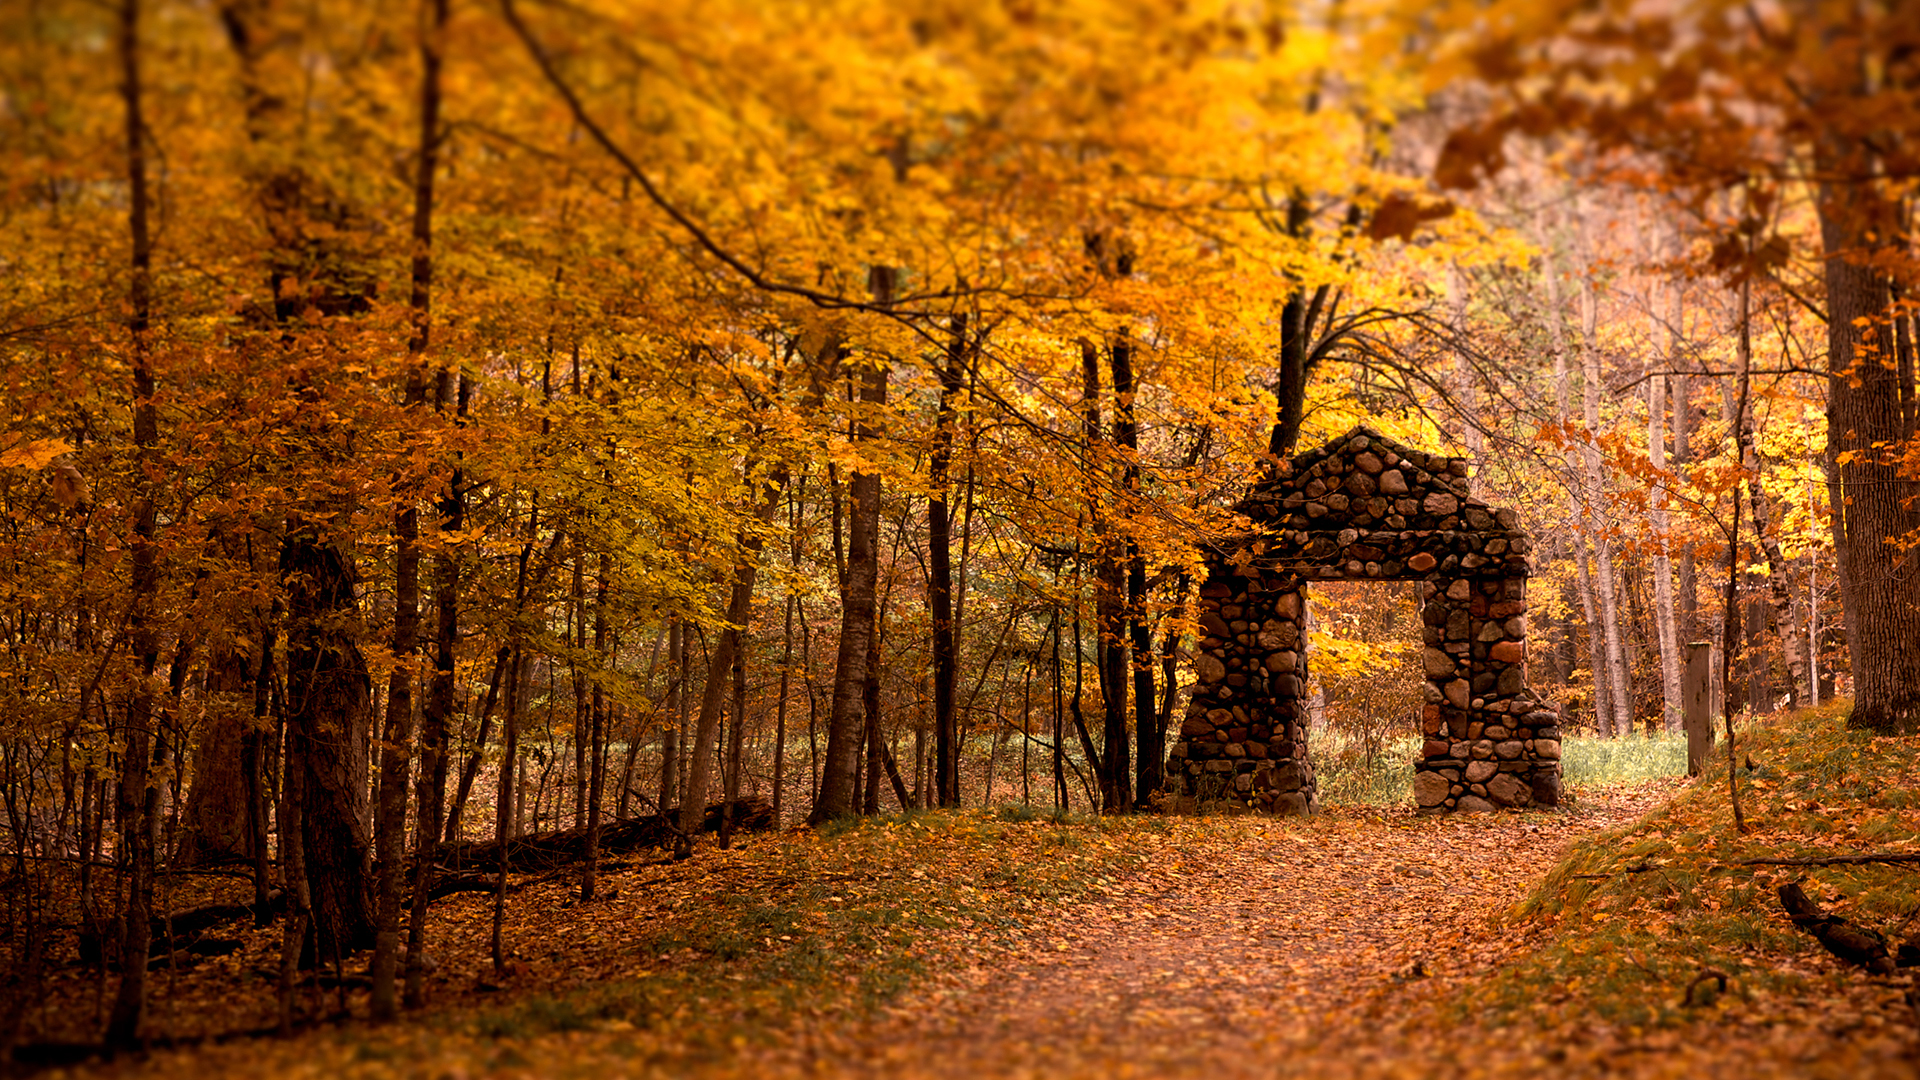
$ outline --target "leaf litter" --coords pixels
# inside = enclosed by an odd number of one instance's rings
[[[1799,823],[1807,798],[1788,790],[1758,816],[1792,821],[1787,845],[1729,841],[1712,818],[1712,786],[1671,780],[1583,791],[1573,812],[1429,818],[1401,809],[1337,808],[1310,819],[1208,818],[1036,819],[1022,812],[921,814],[758,838],[681,863],[641,862],[605,875],[617,899],[574,905],[565,882],[532,883],[511,901],[515,972],[497,981],[486,964],[486,896],[456,897],[438,908],[435,1008],[390,1028],[328,1021],[293,1038],[217,1041],[76,1070],[86,1075],[207,1076],[1198,1077],[1214,1080],[1284,1074],[1328,1078],[1603,1076],[1903,1077],[1916,1075],[1914,1018],[1895,987],[1846,970],[1785,929],[1719,954],[1687,935],[1700,929],[1642,902],[1663,874],[1627,873],[1669,846],[1721,858],[1803,849],[1829,833]],[[1711,885],[1682,904],[1784,926],[1763,895]],[[1632,904],[1604,899],[1620,888],[1642,889]]]

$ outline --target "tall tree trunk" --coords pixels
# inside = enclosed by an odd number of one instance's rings
[[[397,987],[408,774],[412,758],[414,659],[418,646],[419,526],[417,505],[407,496],[395,508],[395,603],[392,643],[394,657],[380,757],[380,797],[375,840],[381,863],[377,886],[377,925],[371,979],[370,1011],[375,1021],[390,1020],[398,1010]],[[424,358],[430,341],[433,262],[432,226],[439,132],[442,49],[449,0],[423,0],[426,9],[419,46],[422,68],[412,230],[410,309],[413,331],[408,344],[410,362],[404,404],[417,423],[426,401],[427,382]],[[412,487],[403,480],[403,492]]]
[[[304,855],[305,824],[301,818],[306,795],[302,790],[306,769],[289,746],[283,757],[282,799],[279,809],[279,856],[289,902],[289,912],[283,930],[278,978],[279,1032],[284,1038],[292,1033],[296,1019],[295,992],[297,970],[312,923],[312,906]]]
[[[1100,425],[1100,367],[1098,349],[1090,342],[1081,342],[1087,470],[1086,494],[1089,510],[1095,574],[1096,666],[1103,702],[1102,747],[1096,768],[1101,784],[1101,813],[1116,813],[1131,809],[1127,704],[1128,634],[1125,605],[1126,573],[1120,550],[1110,532],[1102,491],[1111,465]]]
[[[848,487],[852,505],[842,595],[843,610],[821,791],[808,821],[814,825],[856,813],[858,806],[854,799],[863,730],[861,705],[875,623],[881,480],[877,472],[854,472]],[[881,357],[871,357],[861,379],[860,401],[875,412],[885,403],[890,362]],[[870,279],[876,304],[884,306],[892,301],[894,280],[893,268],[874,266]],[[859,441],[870,441],[879,435],[872,418],[856,425],[855,435]]]
[[[514,645],[507,670],[502,729],[502,750],[497,782],[495,836],[497,847],[496,877],[493,901],[490,940],[490,954],[495,976],[504,976],[509,972],[504,939],[505,902],[510,864],[511,841],[515,836],[518,813],[516,790],[520,709],[525,661],[520,646]]]
[[[1668,733],[1679,731],[1681,715],[1681,668],[1675,619],[1670,550],[1670,516],[1667,504],[1667,488],[1664,481],[1656,479],[1651,489],[1650,520],[1655,545],[1652,566],[1655,609],[1653,614],[1658,643],[1663,703],[1662,729]],[[1657,476],[1665,471],[1665,380],[1658,375],[1647,379],[1649,461]]]
[[[772,523],[784,494],[784,485],[777,480],[765,484],[761,501],[755,509],[756,526],[743,530],[738,540],[741,553],[735,567],[727,613],[728,627],[719,633],[711,654],[688,762],[687,777],[677,821],[678,827],[674,853],[676,860],[691,856],[694,838],[702,825],[718,735],[734,659],[742,644],[742,636],[750,620],[752,600],[766,525]]]
[[[953,585],[951,563],[951,528],[949,471],[962,384],[961,374],[967,353],[967,314],[959,311],[952,316],[946,362],[937,366],[941,390],[929,468],[929,568],[928,589],[932,628],[932,644],[935,780],[936,806],[958,806],[957,722],[955,713],[956,643],[953,620]]]
[[[1893,456],[1883,448],[1901,440],[1909,428],[1903,415],[1901,372],[1878,361],[1886,349],[1890,280],[1876,262],[1903,233],[1897,204],[1878,189],[1872,153],[1866,143],[1829,124],[1816,148],[1820,175],[1833,177],[1818,188],[1817,208],[1822,234],[1828,305],[1828,461],[1839,488],[1831,505],[1855,692],[1848,728],[1890,735],[1920,732],[1920,631],[1920,550],[1892,543],[1920,530],[1920,508],[1915,481],[1902,476]]]
[[[416,774],[416,832],[415,873],[409,918],[408,942],[403,999],[407,1008],[416,1009],[426,1005],[426,923],[434,865],[442,830],[450,752],[449,739],[455,707],[455,673],[458,614],[459,565],[451,553],[441,551],[434,556],[435,653],[433,681],[423,709],[419,742],[420,766]],[[441,498],[439,508],[439,531],[457,535],[464,527],[463,475],[456,468]]]
[[[1275,426],[1270,436],[1269,453],[1277,458],[1289,458],[1295,451],[1303,422],[1306,391],[1309,377],[1308,350],[1310,332],[1308,299],[1303,289],[1296,288],[1288,294],[1282,308],[1279,374],[1275,389],[1278,411]],[[1287,201],[1286,233],[1296,239],[1303,237],[1310,222],[1310,206],[1305,196],[1297,193]]]
[[[1583,412],[1586,428],[1582,449],[1589,529],[1594,548],[1594,579],[1604,625],[1606,671],[1615,712],[1611,728],[1622,735],[1633,730],[1632,698],[1630,693],[1626,652],[1622,642],[1620,607],[1611,541],[1602,507],[1606,497],[1606,476],[1598,442],[1601,433],[1600,396],[1603,385],[1596,342],[1598,308],[1597,295],[1590,275],[1581,275],[1580,286],[1583,332],[1579,346],[1582,368]],[[1584,253],[1586,246],[1583,224],[1580,245]]]
[[[132,372],[132,405],[135,451],[135,497],[128,627],[137,676],[129,704],[116,811],[121,830],[121,856],[127,868],[126,904],[122,917],[121,976],[104,1037],[109,1048],[133,1048],[147,1009],[146,964],[150,944],[159,788],[153,781],[153,766],[165,763],[165,738],[154,730],[152,680],[158,662],[159,644],[154,608],[161,576],[156,542],[158,511],[150,477],[158,470],[158,422],[149,333],[151,326],[151,244],[148,228],[148,194],[144,152],[145,131],[139,61],[139,0],[120,0],[117,44],[121,68],[126,162],[129,190],[130,269],[127,324]]]
[[[1683,542],[1677,568],[1675,616],[1677,633],[1681,642],[1690,642],[1698,639],[1701,632],[1698,610],[1698,578],[1693,544]],[[1690,375],[1681,374],[1672,377],[1672,463],[1675,471],[1684,479],[1686,467],[1694,461],[1691,445],[1691,433],[1697,426],[1691,398],[1692,379]],[[1674,316],[1676,327],[1683,327],[1677,307]]]
[[[1570,464],[1568,471],[1570,540],[1576,564],[1579,597],[1586,626],[1595,728],[1601,735],[1613,735],[1615,713],[1612,701],[1612,685],[1600,616],[1596,609],[1594,579],[1587,544],[1591,521],[1584,469]],[[1558,269],[1549,237],[1543,230],[1538,238],[1544,254],[1543,277],[1549,305],[1546,320],[1551,346],[1557,409],[1562,424],[1573,423],[1567,355],[1570,347],[1564,316]]]
[[[604,552],[600,555],[595,592],[593,654],[596,660],[595,678],[591,691],[588,763],[590,773],[586,794],[586,857],[583,862],[580,892],[582,902],[593,901],[596,895],[603,795],[607,768],[608,706],[604,686],[605,675],[610,668],[608,608],[612,567],[610,555]]]
[[[1162,788],[1164,779],[1164,736],[1157,711],[1151,630],[1147,608],[1146,562],[1137,537],[1129,535],[1126,544],[1125,614],[1132,670],[1136,775],[1134,794],[1137,808],[1149,809],[1151,796]],[[1109,355],[1115,402],[1113,436],[1122,457],[1121,488],[1122,506],[1131,518],[1141,512],[1137,502],[1144,497],[1140,489],[1139,439],[1135,405],[1137,388],[1133,365],[1133,344],[1125,334],[1118,334],[1110,344]]]
[[[719,834],[719,846],[724,849],[729,848],[732,840],[734,811],[740,795],[744,762],[746,687],[745,648],[736,648],[731,665],[732,695],[728,733],[724,750],[722,782],[722,811]]]
[[[781,827],[784,804],[783,792],[785,781],[787,722],[794,645],[794,619],[797,596],[789,591],[784,607],[782,652],[777,696],[772,771],[772,806],[773,826],[776,831]]]
[[[669,683],[662,711],[669,719],[662,738],[662,768],[658,808],[663,815],[677,806],[680,738],[684,727],[685,711],[685,673],[688,667],[685,655],[684,622],[676,616],[669,619]]]
[[[248,727],[242,744],[243,772],[246,784],[247,819],[253,872],[255,926],[264,927],[270,919],[271,874],[268,831],[270,823],[267,779],[269,734],[274,725],[270,714],[274,666],[274,646],[277,628],[273,618],[264,615],[260,618],[256,665],[252,683],[252,722]]]
[[[344,553],[309,519],[295,515],[288,523],[279,566],[288,596],[287,652],[288,757],[301,765],[303,845],[319,959],[341,956],[372,945],[375,928],[374,898],[369,873],[370,850],[365,826],[367,758],[365,736],[371,692],[370,677],[353,632],[355,574]]]

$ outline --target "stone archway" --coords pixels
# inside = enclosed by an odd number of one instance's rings
[[[1424,738],[1413,787],[1422,813],[1556,805],[1560,797],[1560,738],[1556,717],[1526,685],[1526,584],[1531,543],[1510,510],[1497,510],[1469,496],[1466,460],[1415,451],[1362,426],[1322,447],[1280,464],[1236,507],[1256,528],[1209,556],[1209,577],[1201,593],[1202,636],[1195,657],[1196,688],[1170,754],[1168,773],[1178,806],[1224,805],[1281,814],[1313,812],[1317,800],[1302,695],[1308,673],[1304,586],[1313,580],[1421,581],[1426,699],[1420,722]]]

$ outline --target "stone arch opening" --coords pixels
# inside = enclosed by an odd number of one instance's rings
[[[1281,814],[1311,813],[1317,802],[1304,701],[1309,662],[1304,589],[1315,580],[1419,581],[1426,697],[1419,722],[1424,744],[1415,763],[1414,797],[1422,813],[1558,805],[1561,787],[1559,722],[1526,683],[1528,538],[1513,511],[1493,508],[1470,495],[1466,459],[1415,451],[1362,426],[1321,447],[1275,466],[1236,507],[1255,527],[1210,552],[1200,608],[1201,636],[1194,663],[1196,686],[1170,755],[1168,773],[1180,808],[1216,806]]]

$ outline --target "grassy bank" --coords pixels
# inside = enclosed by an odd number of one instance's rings
[[[1812,937],[1795,929],[1779,905],[1777,888],[1796,879],[1833,912],[1900,939],[1920,911],[1920,882],[1910,866],[1875,864],[1815,866],[1770,865],[1755,860],[1820,859],[1839,855],[1920,851],[1920,738],[1882,738],[1845,730],[1845,701],[1814,710],[1777,715],[1738,733],[1736,781],[1748,832],[1735,831],[1723,743],[1706,775],[1687,784],[1668,805],[1627,826],[1583,840],[1507,917],[1514,930],[1542,935],[1543,943],[1525,961],[1496,975],[1462,1014],[1493,1012],[1545,1024],[1598,1020],[1632,1028],[1668,1026],[1700,1019],[1716,1009],[1830,1002],[1860,1024],[1862,1002],[1877,1000],[1858,973],[1831,960]],[[1642,767],[1636,755],[1611,758],[1605,768],[1616,774]]]

